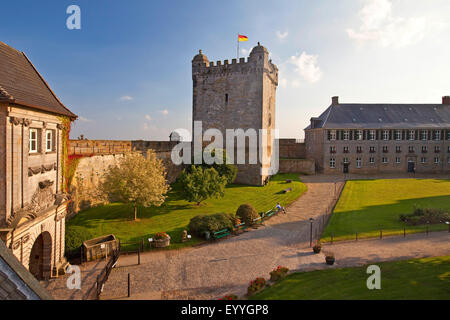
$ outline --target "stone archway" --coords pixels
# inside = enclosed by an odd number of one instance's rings
[[[50,278],[51,274],[51,261],[52,243],[51,236],[49,232],[42,232],[36,239],[32,247],[29,260],[29,270],[38,280]]]

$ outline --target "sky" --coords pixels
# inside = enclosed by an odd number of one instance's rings
[[[319,116],[331,103],[331,96],[339,96],[342,103],[440,103],[442,96],[450,94],[450,0],[325,0],[267,1],[263,0],[215,1],[172,1],[57,0],[51,1],[2,1],[2,12],[9,12],[0,18],[0,41],[25,52],[64,104],[79,116],[72,128],[71,137],[75,138],[82,134],[89,139],[122,139],[167,140],[171,131],[180,128],[190,129],[192,118],[192,88],[191,61],[200,48],[213,61],[236,58],[237,33],[248,36],[249,42],[241,42],[240,56],[247,56],[258,41],[268,49],[272,59],[279,69],[279,85],[277,89],[276,124],[282,138],[302,138],[311,117]],[[66,22],[70,15],[66,11],[70,5],[77,5],[81,10],[81,29],[67,29]]]

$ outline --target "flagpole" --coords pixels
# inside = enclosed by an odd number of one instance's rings
[[[237,45],[237,61],[239,61],[239,34],[238,32]]]

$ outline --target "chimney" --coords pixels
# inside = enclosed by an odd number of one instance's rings
[[[443,96],[442,99],[442,104],[445,105],[450,105],[450,96]]]
[[[339,103],[339,97],[337,96],[333,96],[332,99],[332,104],[334,105],[338,105]]]

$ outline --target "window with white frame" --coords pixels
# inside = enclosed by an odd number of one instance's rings
[[[415,140],[415,130],[410,130],[409,133],[409,140]]]
[[[425,157],[421,157],[421,163],[424,164],[426,163],[426,158]]]
[[[400,130],[396,130],[395,133],[395,139],[398,140],[402,140],[402,131]]]
[[[344,130],[343,135],[343,140],[349,140],[349,130]]]
[[[376,136],[376,134],[375,130],[370,130],[369,133],[369,140],[375,140]]]
[[[50,152],[53,151],[53,130],[46,130],[46,152]]]
[[[330,130],[330,140],[336,140],[336,130]]]
[[[370,157],[369,159],[369,163],[372,164],[376,163],[375,162],[375,158],[374,157]]]
[[[428,131],[426,130],[422,130],[421,133],[421,140],[428,140]]]
[[[356,166],[357,168],[361,168],[362,164],[362,162],[361,158],[356,158]]]
[[[440,130],[436,130],[435,133],[434,137],[436,141],[437,140],[441,140],[441,132]]]
[[[389,140],[389,130],[383,130],[383,140]]]
[[[396,164],[400,164],[401,162],[401,158],[400,157],[396,157]]]
[[[346,164],[350,162],[349,161],[348,158],[344,157],[346,158],[343,158],[343,162]]]
[[[436,164],[440,163],[440,158],[438,157],[434,157],[434,163]]]
[[[361,130],[356,130],[356,140],[362,140],[363,138],[363,131]]]
[[[32,153],[37,153],[38,151],[38,129],[35,129],[33,128],[29,130],[29,152]]]
[[[387,157],[383,157],[382,159],[382,163],[386,164],[387,162],[388,164],[388,158]]]
[[[330,168],[335,168],[336,163],[335,158],[330,158]]]

